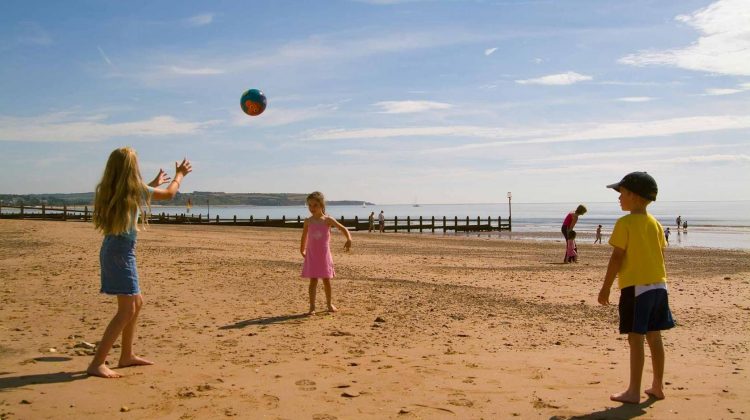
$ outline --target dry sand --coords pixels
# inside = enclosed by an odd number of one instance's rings
[[[332,243],[338,277],[333,282],[334,302],[342,312],[304,317],[307,306],[307,280],[300,279],[299,230],[231,227],[154,226],[139,234],[138,261],[145,304],[137,331],[136,352],[157,362],[155,366],[120,369],[121,379],[90,378],[83,373],[91,357],[75,344],[98,341],[116,309],[114,298],[99,294],[98,250],[101,238],[88,223],[0,220],[0,418],[283,418],[287,419],[420,418],[588,418],[717,419],[750,418],[750,286],[750,251],[667,249],[671,307],[679,326],[664,334],[667,358],[665,400],[625,406],[608,401],[608,395],[625,389],[628,369],[628,342],[616,332],[616,306],[602,307],[595,303],[610,252],[608,245],[579,244],[581,263],[562,265],[563,242],[532,242],[472,236],[354,233],[353,251],[344,254],[342,236],[335,232]],[[651,367],[647,357],[643,385],[650,383]],[[109,360],[116,363],[120,350],[114,348]],[[324,308],[323,292],[319,290],[318,308]]]

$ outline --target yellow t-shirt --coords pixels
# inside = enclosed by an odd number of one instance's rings
[[[618,219],[609,240],[610,245],[625,250],[624,260],[618,274],[618,287],[622,289],[630,286],[657,283],[666,283],[666,270],[662,250],[667,246],[662,226],[651,214],[629,214]]]

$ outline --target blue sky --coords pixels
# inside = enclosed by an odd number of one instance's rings
[[[183,183],[182,191],[271,192],[323,191],[329,199],[360,199],[381,203],[431,203],[504,202],[508,190],[517,202],[616,201],[616,194],[603,188],[633,170],[648,170],[660,184],[660,200],[750,200],[750,3],[746,0],[645,0],[351,1],[304,2],[300,1],[6,1],[0,7],[0,193],[93,192],[110,151],[125,144],[138,150],[144,178],[152,177],[160,167],[173,171],[173,161],[187,155],[195,170]],[[267,112],[255,118],[242,114],[238,97],[248,88],[261,88],[269,98]]]

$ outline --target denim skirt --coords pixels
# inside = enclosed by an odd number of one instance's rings
[[[100,251],[101,281],[101,293],[112,295],[136,295],[140,294],[138,276],[136,264],[135,249],[136,241],[128,237],[117,235],[105,235]]]

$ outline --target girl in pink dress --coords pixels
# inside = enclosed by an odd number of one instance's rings
[[[311,216],[305,220],[301,239],[300,250],[304,260],[301,277],[310,279],[309,288],[309,315],[313,315],[315,311],[316,293],[318,279],[323,279],[327,308],[328,312],[336,312],[337,308],[332,304],[330,279],[336,276],[329,244],[331,227],[336,227],[348,238],[344,246],[345,251],[349,251],[351,244],[351,235],[346,227],[325,213],[325,202],[323,194],[317,191],[308,195],[306,200]]]

